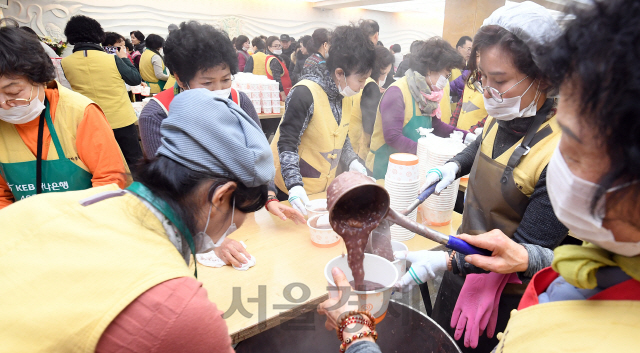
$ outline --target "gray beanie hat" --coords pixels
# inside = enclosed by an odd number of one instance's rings
[[[229,99],[216,98],[213,92],[203,88],[188,90],[177,95],[171,103],[168,117],[162,121],[160,130],[163,141],[156,154],[164,156],[192,170],[217,175],[242,182],[246,187],[254,187],[266,184],[274,178],[275,172],[272,152],[263,132],[254,120]]]

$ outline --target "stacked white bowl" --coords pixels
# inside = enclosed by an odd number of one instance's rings
[[[406,153],[397,153],[390,156],[388,169],[385,178],[385,188],[390,196],[390,208],[396,211],[400,212],[404,210],[415,200],[418,195],[420,178],[418,167],[418,156]],[[414,233],[395,224],[391,226],[391,239],[398,241],[405,241],[415,237]],[[415,221],[417,217],[417,209],[406,216]]]
[[[442,166],[449,160],[464,149],[464,145],[456,139],[446,138],[441,138],[432,134],[418,140],[418,150],[420,181],[420,185],[425,182],[428,170]],[[459,179],[457,179],[438,195],[431,195],[422,205],[420,209],[422,216],[423,223],[434,226],[442,226],[450,223],[454,206],[457,198],[459,183]]]
[[[280,102],[279,85],[277,81],[269,80],[265,75],[254,75],[250,73],[237,73],[233,82],[232,87],[245,93],[251,99],[255,109],[258,114],[263,113],[265,114],[280,113],[281,107]]]

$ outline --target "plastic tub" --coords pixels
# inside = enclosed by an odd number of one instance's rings
[[[327,200],[325,199],[315,199],[317,200],[312,200],[308,202],[305,206],[307,213],[307,215],[309,219],[319,215],[326,214],[328,214],[327,205]]]
[[[386,259],[376,255],[365,253],[363,264],[365,275],[365,280],[375,282],[384,286],[383,288],[372,291],[358,291],[352,290],[349,301],[359,302],[359,310],[367,310],[372,313],[377,323],[383,320],[386,314],[394,284],[399,280],[398,271],[395,265]],[[347,261],[347,256],[341,255],[329,261],[325,267],[324,272],[329,285],[329,298],[336,298],[338,295],[338,288],[336,288],[331,271],[335,267],[340,268],[346,276],[348,281],[352,281],[353,277]]]
[[[452,217],[453,210],[447,210],[443,211],[433,210],[427,207],[422,207],[422,215],[423,223],[430,226],[444,226],[450,224]]]
[[[322,248],[327,248],[332,247],[339,244],[341,239],[339,235],[329,226],[329,228],[317,228],[316,225],[317,219],[322,215],[317,215],[308,219],[307,224],[310,230],[311,241],[314,246]]]

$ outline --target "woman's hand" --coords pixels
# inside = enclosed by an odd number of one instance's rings
[[[517,272],[523,272],[527,270],[529,258],[528,253],[525,248],[508,237],[501,230],[495,229],[489,232],[475,236],[462,234],[457,237],[472,245],[492,251],[492,256],[474,255],[467,255],[464,261],[481,268],[493,272],[503,274],[507,274]]]
[[[284,102],[286,98],[286,96],[284,92],[282,90],[280,93],[280,98],[282,102]]]
[[[274,201],[269,203],[266,207],[268,211],[272,214],[285,221],[290,218],[295,224],[305,224],[306,222],[305,218],[300,212],[289,206],[283,204],[279,202]]]
[[[338,319],[343,313],[358,310],[358,305],[350,300],[350,292],[353,290],[344,274],[339,268],[335,267],[331,270],[334,282],[338,288],[338,296],[335,298],[331,298],[331,292],[329,299],[319,304],[317,310],[320,315],[326,315],[327,317],[325,324],[326,330],[333,330],[338,328]],[[348,326],[343,333],[343,339],[365,331],[369,330],[367,325],[353,324]],[[374,342],[374,340],[370,335],[359,339],[356,341],[369,341]],[[354,342],[346,346],[347,349]],[[345,296],[343,299],[343,292]]]
[[[336,298],[331,298],[331,292],[330,294],[330,298],[319,304],[317,310],[320,315],[326,315],[327,317],[325,324],[325,327],[329,330],[337,329],[338,325],[337,319],[345,312],[354,311],[358,311],[358,305],[350,300],[350,293],[353,289],[343,272],[337,267],[332,268],[332,275],[338,290],[338,294]],[[343,298],[343,294],[346,296]]]
[[[226,238],[223,242],[220,247],[214,248],[214,253],[223,261],[228,265],[230,264],[236,267],[240,267],[248,261],[240,254],[245,254],[247,259],[251,257],[242,244],[235,240],[228,238]]]

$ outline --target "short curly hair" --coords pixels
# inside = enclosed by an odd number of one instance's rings
[[[99,22],[92,18],[82,15],[75,15],[68,21],[64,31],[64,33],[67,38],[69,44],[74,45],[77,43],[85,42],[99,44],[103,42],[105,38],[105,33]]]
[[[153,50],[158,50],[162,48],[163,48],[165,42],[164,38],[156,34],[149,34],[146,38],[146,47]]]
[[[381,46],[375,46],[375,64],[371,74],[371,78],[377,81],[380,79],[381,71],[390,65],[394,63],[395,58],[389,49]]]
[[[597,132],[600,142],[610,161],[610,167],[598,183],[599,189],[593,196],[591,207],[594,212],[598,203],[611,187],[617,184],[631,183],[640,180],[640,122],[637,111],[637,101],[640,94],[640,72],[637,67],[640,57],[637,44],[640,39],[640,27],[637,22],[640,17],[640,2],[633,0],[597,0],[590,6],[584,7],[572,6],[565,12],[576,17],[566,24],[565,33],[556,40],[543,63],[543,71],[549,73],[552,83],[556,86],[562,86],[561,97],[570,94],[579,109],[579,115],[587,130]],[[607,208],[624,199],[630,198],[637,201],[640,196],[640,184],[636,183],[633,187],[627,187],[606,195]],[[627,212],[637,212],[638,207],[630,207]]]
[[[454,68],[463,68],[465,65],[464,58],[446,41],[439,37],[433,37],[425,41],[415,47],[415,53],[413,50],[410,60],[410,68],[414,71],[426,76],[429,71],[437,72],[443,70],[451,70]]]
[[[0,22],[0,77],[14,77],[25,76],[30,82],[37,83],[46,83],[55,79],[55,69],[50,58],[45,52],[39,40],[31,34],[23,30],[20,30],[16,22],[12,20],[2,19]]]
[[[333,31],[330,42],[329,55],[326,61],[328,70],[332,73],[338,68],[344,69],[346,77],[352,74],[368,74],[373,69],[375,62],[375,52],[373,44],[366,35],[363,30],[353,25],[347,26],[339,26]]]
[[[104,47],[108,46],[112,46],[114,45],[121,40],[123,41],[125,40],[124,36],[114,32],[105,32],[105,38],[102,43],[103,48]]]
[[[195,21],[182,22],[179,29],[171,32],[166,41],[164,47],[164,56],[165,63],[169,70],[179,76],[180,81],[184,82],[188,82],[194,78],[197,72],[215,67],[221,65],[226,65],[230,70],[231,74],[236,74],[238,71],[238,63],[236,51],[227,34],[223,31],[217,29],[207,24],[201,24]]]

